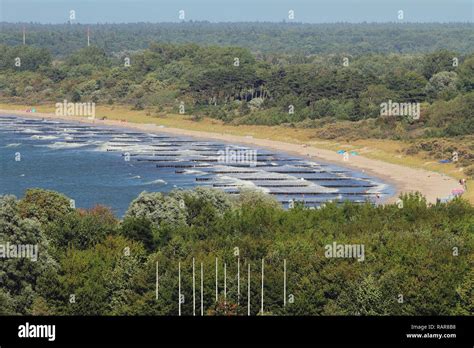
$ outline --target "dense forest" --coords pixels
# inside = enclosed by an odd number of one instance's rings
[[[286,211],[273,198],[258,192],[246,191],[237,197],[210,188],[197,188],[191,191],[178,190],[167,194],[144,192],[132,202],[123,220],[118,220],[107,208],[99,206],[89,210],[70,208],[69,198],[58,193],[39,189],[28,190],[22,200],[9,196],[0,196],[0,240],[5,242],[39,245],[38,260],[11,258],[0,261],[0,314],[73,315],[178,315],[178,261],[181,269],[182,315],[192,315],[192,258],[195,258],[197,293],[196,308],[200,309],[200,264],[203,264],[204,315],[247,315],[248,288],[247,284],[248,264],[251,270],[250,292],[252,316],[260,311],[261,260],[264,259],[264,315],[472,315],[474,308],[474,208],[461,199],[429,206],[419,194],[402,196],[403,204],[382,206],[330,203],[320,209],[310,209],[299,206]],[[328,257],[325,247],[334,243],[365,245],[364,259]],[[285,259],[287,267],[287,304],[283,300],[283,265]],[[218,301],[215,297],[215,261],[218,257]],[[159,294],[156,300],[156,262],[159,262]],[[237,265],[240,261],[240,297],[237,286]],[[225,291],[224,286],[224,263],[226,268]]]
[[[19,45],[20,25],[4,24],[3,41],[6,45],[0,45],[0,102],[53,105],[66,99],[73,102],[92,101],[99,105],[125,105],[134,110],[147,110],[148,115],[157,117],[181,112],[197,121],[204,117],[211,117],[230,124],[280,125],[313,129],[316,139],[345,139],[373,138],[412,141],[409,152],[428,151],[433,158],[444,159],[456,151],[467,175],[474,176],[474,56],[472,51],[473,25],[359,25],[323,26],[283,24],[255,24],[258,33],[272,32],[274,40],[289,40],[296,33],[315,40],[314,45],[322,50],[315,55],[296,49],[287,51],[276,43],[272,43],[273,51],[226,45],[245,44],[217,30],[226,28],[225,24],[185,23],[150,25],[141,24],[98,26],[96,30],[104,35],[104,41],[92,40],[93,46],[80,48],[85,44],[73,38],[82,36],[84,27],[79,25],[65,26],[32,25],[28,38],[35,44]],[[417,119],[381,115],[381,104],[391,101],[401,103],[419,103],[421,116]],[[126,50],[122,47],[107,47],[106,42],[126,44],[125,36],[137,42]],[[201,42],[189,34],[197,25],[207,29],[200,33]],[[251,24],[228,24],[229,29],[250,30]],[[143,36],[162,41],[143,44],[148,48],[138,49]],[[271,39],[246,40],[262,47]],[[319,39],[331,42],[338,47],[328,48],[318,43]],[[164,41],[180,42],[179,35],[194,43],[171,44]],[[322,31],[316,37],[304,34],[305,30]],[[360,38],[367,40],[367,50],[360,50]],[[51,41],[63,48],[72,45],[62,52],[50,45]],[[438,49],[441,43],[452,45],[453,49]],[[167,32],[167,41],[153,30]],[[387,45],[380,45],[369,40],[382,40]],[[444,35],[460,35],[455,37],[439,39]],[[400,40],[399,35],[409,37],[408,41]],[[147,34],[139,35],[134,31],[139,29]],[[218,43],[209,37],[222,38]],[[401,47],[385,47],[395,43]],[[293,40],[301,46],[301,39]]]
[[[254,52],[271,53],[283,53],[302,56],[321,54],[347,54],[358,55],[370,53],[405,53],[430,52],[443,49],[470,53],[474,44],[473,23],[429,24],[405,23],[401,24],[389,23],[374,23],[352,24],[347,23],[321,24],[247,22],[239,23],[179,22],[177,23],[142,23],[85,25],[77,24],[50,25],[30,23],[0,23],[0,44],[11,45],[22,45],[22,30],[26,28],[27,44],[35,47],[48,49],[56,57],[64,57],[81,48],[86,44],[86,31],[90,29],[92,43],[109,54],[146,49],[153,42],[181,44],[192,43],[207,46],[235,46],[247,48]]]
[[[383,55],[371,54],[353,58],[335,55],[304,57],[300,63],[292,61],[295,57],[276,59],[256,55],[246,49],[237,47],[202,47],[194,44],[176,45],[154,43],[147,49],[138,53],[116,57],[109,56],[101,49],[93,46],[81,49],[61,61],[54,61],[48,49],[28,46],[1,46],[0,61],[0,98],[9,101],[28,101],[32,103],[54,102],[63,100],[129,104],[138,110],[149,106],[159,112],[167,108],[177,112],[180,103],[184,103],[188,114],[203,114],[236,124],[240,123],[273,125],[286,123],[317,127],[323,121],[355,121],[380,117],[380,103],[391,100],[401,103],[427,103],[423,109],[429,117],[424,117],[412,127],[421,126],[446,137],[474,133],[472,113],[474,77],[474,56],[445,51],[413,55]],[[455,116],[447,115],[445,109],[458,110]]]
[[[183,22],[185,23],[92,25],[92,47],[86,47],[85,25],[0,24],[0,98],[4,101],[56,102],[66,98],[73,101],[130,104],[136,109],[151,108],[154,112],[177,110],[180,103],[185,102],[186,114],[213,117],[236,124],[285,124],[318,128],[335,121],[356,121],[368,119],[369,137],[412,137],[421,133],[410,129],[424,128],[424,133],[439,136],[455,136],[474,133],[472,113],[474,77],[474,28],[471,24],[346,24],[225,23]],[[422,103],[423,118],[418,122],[396,124],[383,119],[379,126],[369,119],[380,118],[380,103],[389,101]],[[27,28],[26,46],[22,45],[22,27]],[[317,134],[330,139],[331,134]]]

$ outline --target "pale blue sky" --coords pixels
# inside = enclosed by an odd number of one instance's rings
[[[64,23],[68,21],[69,10],[75,10],[78,23],[92,23],[151,22],[179,22],[178,10],[185,9],[186,20],[207,20],[212,22],[233,21],[268,21],[277,22],[288,19],[288,10],[295,10],[295,21],[313,23],[344,22],[384,22],[397,21],[398,10],[404,10],[404,20],[410,22],[473,22],[474,14],[474,0],[0,0],[0,21],[14,22]]]

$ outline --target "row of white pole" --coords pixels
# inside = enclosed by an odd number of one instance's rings
[[[196,279],[195,260],[193,257],[192,263],[193,311],[193,316],[196,316]],[[178,315],[181,316],[182,295],[181,290],[181,262],[178,262]],[[261,304],[260,313],[264,314],[264,258],[261,261]],[[200,266],[200,286],[201,290],[200,295],[200,313],[202,317],[204,315],[203,292],[203,264],[201,261]],[[250,278],[251,266],[249,262],[248,266],[247,307],[247,313],[250,317]],[[218,284],[218,257],[215,260],[215,301],[218,302],[219,289]],[[286,290],[287,285],[286,266],[286,258],[283,261],[284,274],[283,281],[283,301],[285,307],[286,305]],[[238,258],[237,263],[237,303],[240,304],[240,258]],[[224,306],[226,306],[227,296],[227,266],[224,262]],[[159,297],[159,263],[157,260],[156,265],[156,286],[155,295],[157,301]]]

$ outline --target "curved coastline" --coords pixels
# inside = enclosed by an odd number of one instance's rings
[[[395,193],[382,202],[393,203],[401,193],[420,192],[425,196],[428,202],[433,203],[439,198],[443,198],[451,195],[451,190],[458,187],[457,180],[446,175],[422,169],[418,169],[367,158],[362,156],[353,156],[348,161],[344,161],[343,157],[335,152],[310,146],[295,144],[272,140],[250,137],[166,127],[153,124],[132,123],[113,120],[88,119],[84,117],[64,116],[59,116],[49,113],[34,113],[12,110],[0,110],[0,116],[17,116],[29,118],[40,118],[82,123],[92,125],[117,127],[137,130],[149,133],[166,133],[178,136],[185,136],[205,140],[216,140],[220,142],[244,145],[274,150],[283,153],[297,155],[307,160],[320,161],[364,173],[392,186]]]

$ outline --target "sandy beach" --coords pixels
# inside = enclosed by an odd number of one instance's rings
[[[33,113],[0,109],[0,116],[13,115],[35,118],[53,119],[78,122],[91,124],[130,128],[151,133],[167,133],[211,140],[217,140],[237,144],[242,144],[265,148],[309,158],[315,161],[319,160],[355,169],[377,177],[394,186],[396,190],[396,195],[390,198],[387,202],[394,202],[401,193],[420,192],[425,196],[428,202],[433,203],[439,198],[444,198],[450,195],[452,190],[460,187],[457,180],[446,175],[422,169],[417,169],[367,158],[359,155],[351,156],[345,161],[342,155],[332,151],[314,147],[258,138],[232,135],[226,134],[165,127],[153,124],[143,124],[109,120],[89,119],[84,117],[60,116],[50,113]]]

